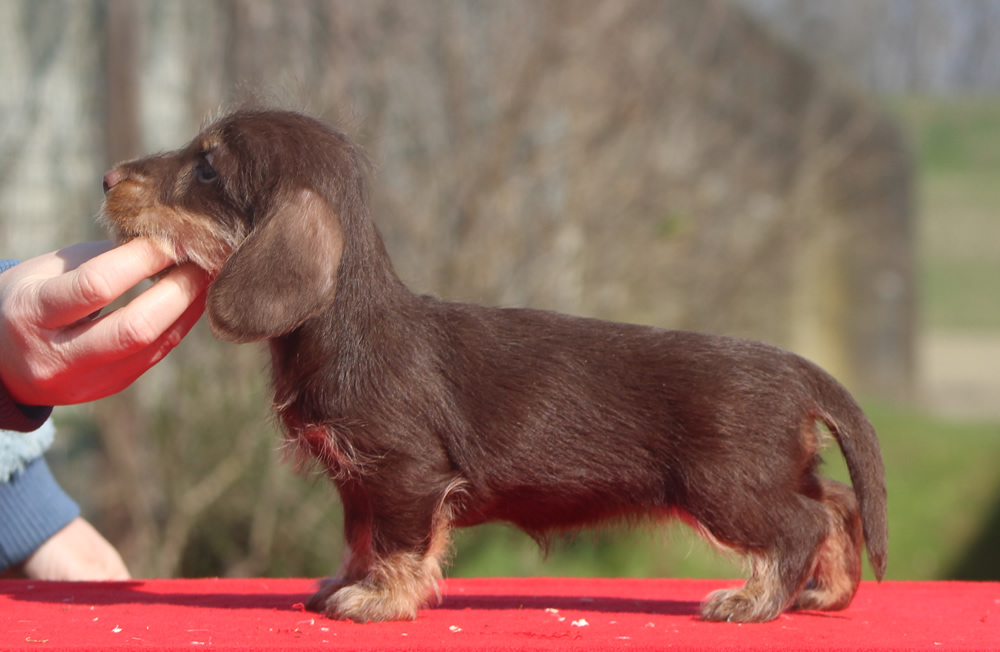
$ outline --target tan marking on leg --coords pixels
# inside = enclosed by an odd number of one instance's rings
[[[862,528],[856,497],[850,487],[828,479],[819,478],[824,492],[823,501],[829,520],[829,534],[820,546],[812,579],[795,603],[795,609],[838,610],[848,606],[857,590],[861,576],[861,550],[864,544]]]

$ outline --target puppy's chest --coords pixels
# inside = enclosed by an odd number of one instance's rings
[[[333,478],[357,477],[370,472],[378,460],[378,456],[363,452],[352,440],[356,430],[346,425],[340,427],[327,424],[307,423],[298,417],[295,410],[291,408],[278,411],[283,424],[286,437],[295,447],[301,456],[312,458],[321,463]]]

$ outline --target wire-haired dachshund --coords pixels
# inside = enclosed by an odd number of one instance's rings
[[[337,578],[325,581],[308,605],[332,617],[365,622],[412,618],[436,593],[451,528],[504,520],[544,543],[551,534],[609,521],[678,516],[715,544],[747,556],[750,577],[742,588],[713,592],[700,607],[704,619],[737,622],[768,621],[787,609],[844,609],[859,585],[863,545],[879,580],[886,566],[887,538],[885,476],[875,430],[849,393],[822,369],[794,354],[753,341],[588,319],[537,310],[485,307],[411,293],[397,277],[367,205],[365,155],[344,134],[309,116],[285,111],[243,107],[215,120],[183,149],[118,165],[106,174],[103,218],[118,241],[150,236],[178,260],[192,260],[215,276],[206,297],[208,322],[218,339],[237,342],[270,341],[275,408],[289,440],[324,466],[342,498],[349,552]],[[827,430],[845,456],[853,488],[816,475]]]

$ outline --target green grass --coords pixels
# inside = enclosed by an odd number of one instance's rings
[[[892,102],[889,109],[908,127],[917,160],[918,254],[921,289],[922,325],[930,329],[1000,330],[1000,164],[1000,98],[941,102],[913,100]]]
[[[547,555],[526,535],[512,528],[499,525],[490,525],[458,532],[455,537],[456,553],[448,575],[456,577],[514,576],[640,577],[689,577],[730,578],[740,575],[739,562],[715,551],[678,522],[656,526],[649,524],[630,529],[610,528],[600,532],[586,532],[555,542]]]
[[[889,577],[897,579],[946,579],[980,531],[980,526],[1000,505],[1000,475],[996,471],[996,460],[1000,458],[1000,425],[965,423],[925,416],[915,412],[883,407],[871,407],[869,413],[879,432],[886,468],[889,497],[890,547]]]
[[[920,208],[920,274],[922,289],[924,326],[934,329],[1000,330],[1000,187],[1000,167],[938,170],[928,167],[922,174],[918,188],[918,204]],[[1000,151],[1000,139],[995,145]]]
[[[902,120],[909,131],[916,146],[921,168],[932,174],[959,169],[991,168],[1000,170],[1000,151],[996,146],[1000,141],[1000,100],[993,98],[973,98],[943,101],[928,99],[910,99],[892,102],[889,107]]]

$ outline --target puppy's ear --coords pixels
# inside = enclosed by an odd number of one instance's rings
[[[344,245],[340,221],[335,211],[321,196],[309,189],[300,189],[280,204],[234,251],[209,289],[206,310],[211,328],[217,338],[224,341],[247,342],[279,336],[292,330],[332,303],[336,289],[337,272]]]

